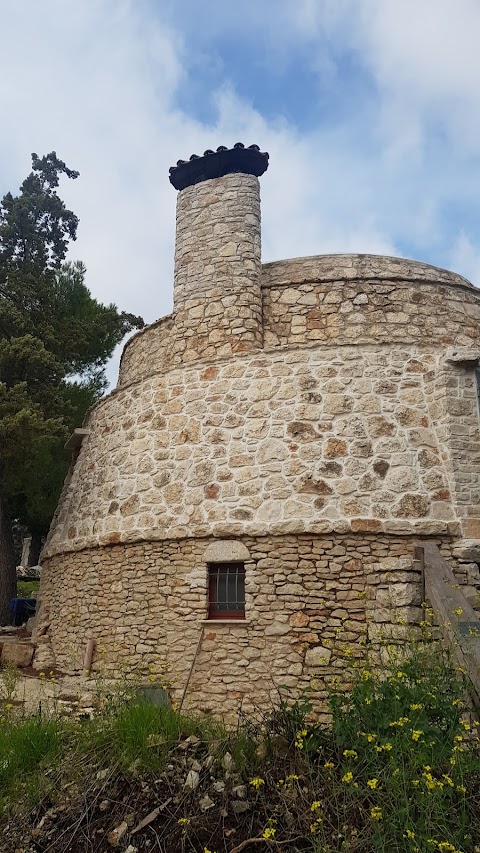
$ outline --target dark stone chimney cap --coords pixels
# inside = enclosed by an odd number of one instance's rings
[[[251,174],[260,177],[268,167],[269,154],[261,151],[256,144],[246,147],[240,142],[230,149],[220,145],[216,151],[207,149],[202,156],[192,154],[188,161],[178,160],[176,165],[169,168],[169,179],[176,190],[182,190],[189,186],[211,179],[233,173]]]

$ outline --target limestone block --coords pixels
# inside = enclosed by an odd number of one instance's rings
[[[468,563],[462,567],[466,570],[467,583],[473,586],[480,586],[480,565],[476,562],[474,563]]]
[[[385,479],[385,487],[397,493],[401,493],[415,487],[417,483],[417,479],[415,471],[411,468],[398,466],[390,468],[386,474]]]
[[[268,625],[265,629],[265,636],[282,636],[289,633],[291,629],[289,625],[285,623],[281,622],[273,622]]]
[[[337,394],[329,394],[324,397],[323,409],[324,413],[333,414],[341,414],[352,411],[354,403],[353,398],[347,395]]]
[[[326,666],[330,664],[332,653],[331,649],[322,646],[319,646],[308,649],[305,655],[305,667],[311,667]]]
[[[306,627],[309,623],[310,620],[308,615],[301,611],[293,613],[289,620],[289,624],[293,627],[297,628],[302,627]]]
[[[260,465],[273,461],[284,460],[288,455],[288,450],[284,442],[272,439],[270,439],[259,443],[257,451],[257,460]]]
[[[405,494],[395,505],[393,509],[393,514],[398,517],[413,518],[417,519],[428,515],[429,507],[429,501],[426,496],[419,494]]]
[[[6,665],[10,664],[20,667],[28,667],[32,662],[34,650],[33,646],[28,642],[17,640],[12,641],[4,641],[2,645],[1,658],[2,665]]]
[[[465,540],[465,539],[455,544],[452,554],[460,560],[471,561],[480,563],[480,542],[476,540]]]
[[[347,444],[343,439],[329,438],[325,443],[324,451],[324,455],[328,458],[347,455]]]
[[[421,599],[420,585],[416,583],[391,583],[387,589],[379,589],[377,593],[376,600],[380,605],[393,606],[400,607],[410,605],[421,605]]]

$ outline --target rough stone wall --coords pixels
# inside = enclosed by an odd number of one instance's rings
[[[447,401],[447,412],[450,449],[455,487],[455,500],[458,513],[462,520],[462,531],[465,538],[480,540],[480,414],[475,373],[472,365],[453,364],[446,362],[446,383],[448,388]]]
[[[354,343],[358,345],[387,342],[397,342],[402,345],[426,342],[440,346],[457,345],[471,346],[472,340],[479,340],[480,299],[468,289],[443,286],[427,282],[391,281],[386,280],[368,280],[352,282],[340,281],[277,285],[264,289],[265,335],[265,348],[297,346],[306,346],[322,342],[337,346]]]
[[[247,356],[210,365],[184,367],[127,387],[112,394],[93,410],[87,425],[89,430],[43,554],[127,541],[208,536],[235,536],[311,532],[385,532],[399,534],[460,534],[456,505],[449,485],[448,442],[437,435],[437,409],[432,410],[431,377],[440,373],[443,354],[426,348],[387,346],[297,349]]]
[[[168,315],[137,333],[129,339],[123,351],[120,364],[118,387],[143,379],[147,375],[159,372],[163,373],[181,360],[181,355],[183,344],[179,348],[173,315]]]
[[[310,347],[322,343],[335,346],[388,343],[395,341],[401,343],[467,346],[480,342],[480,294],[461,276],[417,262],[373,256],[347,255],[327,255],[266,264],[261,269],[261,307],[255,294],[243,285],[242,293],[250,300],[250,314],[243,324],[241,304],[226,283],[220,289],[210,288],[207,300],[205,294],[187,301],[188,311],[164,319],[134,336],[126,346],[122,359],[119,386],[171,368],[182,363],[204,359],[215,360],[230,355],[234,338],[224,338],[230,322],[235,322],[240,337],[233,348],[238,352],[253,341],[243,334],[248,322],[255,327],[262,313],[264,350],[281,347]],[[255,340],[255,345],[261,345],[260,334]]]
[[[277,699],[277,685],[286,685],[295,696],[317,678],[315,694],[321,704],[325,696],[325,681],[344,675],[350,653],[360,654],[360,644],[386,637],[394,640],[405,636],[405,623],[422,619],[420,577],[412,563],[412,542],[411,538],[352,534],[345,536],[269,536],[243,539],[251,557],[246,562],[246,621],[208,621],[188,691],[188,704],[197,709],[210,708],[227,715],[254,706],[265,707]],[[93,672],[118,679],[128,675],[158,678],[167,662],[171,667],[174,699],[180,699],[207,611],[207,571],[204,556],[211,539],[189,539],[105,547],[52,558],[45,563],[42,584],[44,598],[56,602],[49,615],[55,663],[62,671],[80,673],[87,637],[97,640]]]
[[[438,442],[438,450],[445,461],[445,471],[448,484],[448,491],[453,500],[461,524],[463,536],[467,539],[480,539],[480,490],[479,486],[480,464],[480,414],[478,401],[474,365],[451,362],[448,350],[437,371],[431,371],[425,375],[425,387],[431,416]],[[445,501],[450,501],[449,495],[445,494]],[[448,510],[447,503],[443,509]],[[436,475],[432,472],[433,481]]]

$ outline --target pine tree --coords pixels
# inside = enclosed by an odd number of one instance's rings
[[[37,541],[48,529],[68,463],[62,448],[67,434],[81,422],[87,409],[106,390],[105,365],[114,348],[127,332],[143,325],[142,319],[117,310],[115,305],[103,306],[92,297],[85,284],[86,270],[82,263],[64,263],[69,242],[76,239],[78,219],[57,195],[60,176],[77,179],[78,175],[52,152],[41,158],[32,153],[32,171],[21,186],[19,196],[5,195],[0,205],[0,625],[10,622],[9,599],[15,595],[16,577],[12,533],[12,518],[26,526]]]

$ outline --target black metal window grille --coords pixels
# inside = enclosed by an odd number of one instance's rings
[[[208,565],[209,579],[209,602],[208,613],[210,619],[230,618],[245,619],[245,568],[243,563],[216,563]]]

